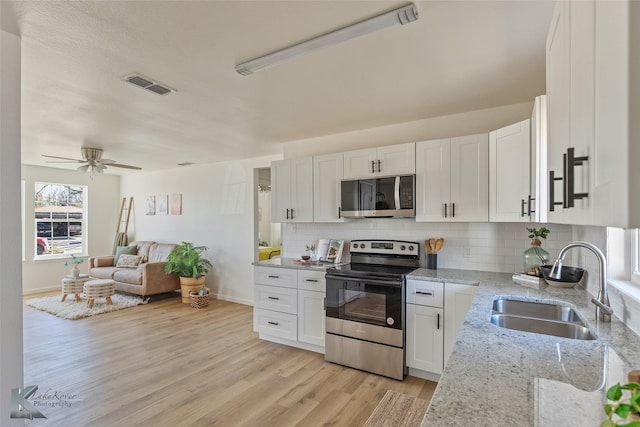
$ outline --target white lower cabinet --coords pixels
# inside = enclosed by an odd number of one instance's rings
[[[298,290],[298,307],[300,314],[297,319],[298,325],[298,341],[324,347],[325,333],[325,309],[324,305],[325,293],[305,290]]]
[[[444,326],[443,309],[413,304],[407,304],[406,316],[406,363],[409,368],[413,368],[437,374],[441,374],[443,369],[443,350]]]
[[[325,290],[325,271],[256,266],[254,270],[254,331],[259,332],[260,338],[323,353],[324,349],[324,338],[325,312],[324,308]]]
[[[406,362],[410,375],[437,381],[442,373],[448,359],[452,351],[476,292],[478,286],[409,279],[407,283],[406,308]]]

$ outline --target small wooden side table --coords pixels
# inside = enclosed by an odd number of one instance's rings
[[[83,291],[83,287],[85,282],[86,282],[92,279],[88,274],[82,274],[78,277],[66,276],[62,279],[62,297],[61,302],[64,302],[68,294],[75,294],[75,299],[78,303],[81,300],[80,295]]]

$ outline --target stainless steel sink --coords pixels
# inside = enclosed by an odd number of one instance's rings
[[[573,308],[563,305],[530,301],[525,301],[502,298],[494,300],[493,309],[494,313],[501,313],[534,318],[545,320],[550,320],[577,323],[584,326],[584,322]]]
[[[506,298],[498,298],[494,300],[491,323],[504,328],[568,338],[584,340],[593,340],[597,338],[589,329],[578,313],[572,308],[565,305],[532,301],[525,301]]]

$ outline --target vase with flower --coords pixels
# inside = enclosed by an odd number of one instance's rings
[[[71,256],[71,260],[67,260],[64,265],[67,266],[72,266],[70,276],[76,278],[80,277],[80,271],[78,265],[84,262],[84,258],[79,258],[72,254]]]
[[[539,229],[533,228],[525,228],[530,233],[528,236],[531,240],[531,247],[524,251],[524,272],[528,275],[542,277],[540,266],[549,264],[549,253],[541,247],[542,243],[540,239],[546,239],[550,231],[547,227],[543,227]]]

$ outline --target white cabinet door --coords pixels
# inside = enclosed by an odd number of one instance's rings
[[[340,209],[341,181],[343,177],[343,153],[336,153],[313,157],[313,192],[314,222],[340,222],[344,221],[339,212]]]
[[[490,160],[489,189],[489,220],[493,222],[529,222],[528,204],[530,185],[530,120],[528,119],[489,133],[489,156]]]
[[[436,140],[416,142],[416,221],[449,221],[449,212],[447,208],[447,217],[445,217],[445,204],[450,205],[450,170],[451,166],[450,151],[450,138]]]
[[[287,160],[280,161],[275,161],[271,163],[271,182],[272,190],[271,194],[272,206],[271,218],[272,222],[287,222],[289,214],[288,210],[291,206],[291,177],[290,162]]]
[[[313,167],[312,156],[303,158],[291,159],[291,216],[293,222],[313,222]]]
[[[291,159],[272,162],[271,167],[272,202],[272,222],[313,222],[313,162],[311,157]]]
[[[325,336],[325,323],[324,292],[318,292],[298,289],[298,341],[323,347]]]
[[[384,176],[397,175],[415,174],[415,158],[415,143],[406,143],[382,147],[377,148],[377,170],[379,174]]]
[[[451,138],[451,205],[450,209],[451,221],[464,222],[477,222],[488,221],[489,184],[488,165],[489,150],[487,133],[460,137]]]
[[[444,332],[444,360],[445,364],[449,357],[457,340],[458,335],[462,327],[477,290],[477,286],[445,283],[444,288],[444,311],[445,315]]]
[[[365,149],[349,151],[343,153],[344,159],[344,179],[349,179],[364,178],[374,176],[376,172],[377,151],[375,147],[369,149]]]
[[[546,95],[542,95],[535,98],[531,119],[530,185],[531,203],[530,209],[533,214],[531,217],[531,222],[547,222],[548,202],[547,147],[547,112]]]
[[[570,93],[571,89],[569,23],[569,2],[561,1],[556,4],[547,41],[546,51],[547,67],[547,98],[548,130],[548,150],[547,167],[549,173],[553,172],[554,177],[562,179],[554,180],[549,176],[549,205],[548,222],[562,222],[564,209],[562,205],[563,197],[563,173],[564,173],[563,156],[570,144],[570,131],[571,127],[570,118]]]
[[[443,370],[443,346],[444,328],[443,309],[412,304],[407,304],[406,337],[406,363],[408,367],[421,370],[432,373],[441,374]]]
[[[381,176],[403,175],[415,173],[415,143],[400,144],[375,148],[348,151],[343,153],[344,159],[344,179],[368,178],[372,177]]]

